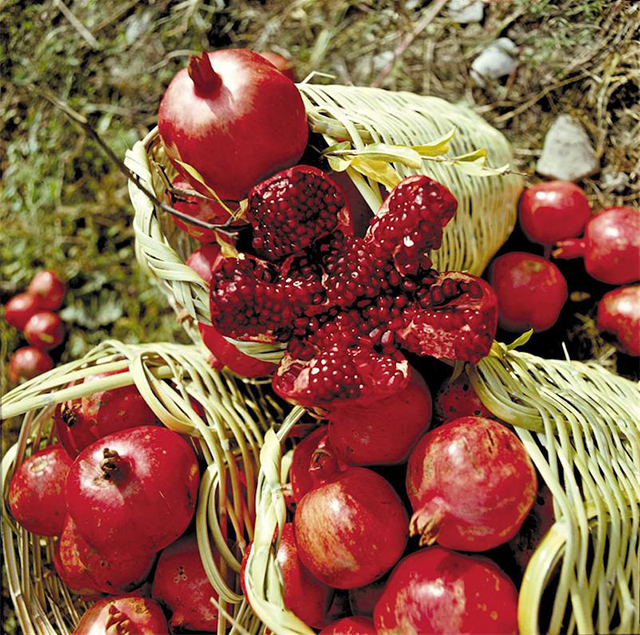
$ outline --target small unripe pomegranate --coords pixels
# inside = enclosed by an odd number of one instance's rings
[[[54,311],[60,308],[62,305],[66,289],[64,283],[60,280],[55,272],[46,270],[38,272],[31,281],[28,287],[27,291],[37,296],[43,309]]]
[[[552,181],[541,183],[525,189],[520,199],[519,206],[519,218],[522,229],[528,238],[533,242],[545,245],[550,245],[560,240],[576,237],[581,233],[592,213],[588,200],[583,190],[577,185],[568,181]]]
[[[557,266],[544,258],[524,252],[511,252],[498,257],[492,263],[489,270],[489,281],[498,296],[499,324],[503,329],[513,332],[522,332],[532,328],[538,332],[547,330],[555,324],[568,297],[567,282]]]
[[[33,347],[22,347],[14,352],[9,361],[9,378],[11,382],[16,383],[22,380],[28,380],[34,377],[50,370],[53,366],[53,362],[50,356],[45,352]]]
[[[38,312],[42,310],[41,300],[37,295],[30,293],[21,293],[12,297],[5,305],[5,319],[7,323],[19,330],[23,330],[29,319]]]
[[[636,357],[640,355],[640,285],[633,285],[612,290],[604,295],[598,304],[597,325],[599,332],[613,334],[615,340],[615,346],[622,352]]]
[[[35,314],[29,319],[24,328],[24,335],[30,345],[41,350],[47,351],[57,347],[62,343],[65,335],[65,328],[58,314],[51,311],[43,311]]]

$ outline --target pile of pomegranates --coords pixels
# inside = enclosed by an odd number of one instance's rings
[[[15,383],[30,379],[53,368],[53,361],[47,352],[60,346],[65,336],[65,327],[56,311],[62,306],[65,293],[65,286],[54,271],[45,270],[37,273],[30,282],[26,291],[15,295],[9,299],[4,308],[4,318],[8,324],[22,332],[29,345],[17,349],[10,358],[8,371],[10,382]]]
[[[602,336],[612,342],[621,353],[636,357],[640,355],[640,288],[637,283],[640,279],[640,211],[627,207],[614,207],[602,209],[594,213],[583,190],[573,182],[551,181],[531,186],[524,191],[519,202],[520,237],[514,234],[488,268],[488,279],[498,296],[500,328],[510,332],[521,332],[532,329],[538,333],[552,331],[549,337],[564,338],[566,334],[554,329],[569,298],[575,303],[593,299],[592,318]],[[584,258],[584,269],[560,261]],[[528,253],[534,245],[542,245],[543,254]],[[565,332],[570,320],[564,319],[562,326]],[[559,259],[557,263],[550,261],[549,256]]]

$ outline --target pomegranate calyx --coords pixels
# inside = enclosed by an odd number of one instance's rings
[[[441,526],[446,514],[441,505],[436,504],[433,501],[429,504],[425,505],[412,515],[410,521],[409,528],[410,536],[419,536],[419,547],[432,545],[437,541]]]
[[[100,468],[102,472],[102,475],[105,480],[114,480],[117,475],[121,473],[124,466],[123,460],[117,452],[108,448],[104,448],[103,453],[103,458],[100,464]]]
[[[554,258],[565,259],[572,259],[584,256],[587,250],[587,242],[585,238],[574,238],[560,241],[556,244],[556,248],[552,251],[552,255]]]
[[[204,97],[209,96],[218,91],[222,85],[222,80],[212,67],[208,54],[203,52],[198,56],[194,55],[190,56],[188,64],[188,73],[194,84],[194,90],[197,95]]]

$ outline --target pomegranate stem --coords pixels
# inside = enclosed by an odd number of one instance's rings
[[[122,460],[117,452],[108,448],[104,448],[103,453],[103,459],[100,464],[103,476],[106,480],[113,480],[117,473],[121,471],[122,467]]]
[[[586,240],[583,238],[579,238],[575,239],[569,239],[558,242],[556,248],[552,253],[553,258],[567,259],[571,259],[580,257],[584,255],[586,251]]]
[[[212,67],[208,54],[203,52],[198,56],[190,56],[188,64],[188,73],[194,84],[194,89],[197,95],[202,96],[208,96],[215,92],[217,92],[222,84],[222,80]]]

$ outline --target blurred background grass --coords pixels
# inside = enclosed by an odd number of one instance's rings
[[[191,51],[231,46],[274,51],[293,58],[299,79],[315,70],[332,75],[315,81],[369,85],[377,79],[404,38],[416,36],[381,84],[385,88],[433,94],[453,101],[466,100],[513,142],[517,167],[532,176],[545,132],[555,116],[564,111],[581,120],[601,158],[602,172],[582,183],[594,205],[640,205],[640,4],[623,0],[485,0],[485,17],[481,24],[459,25],[442,9],[428,27],[416,35],[416,24],[434,4],[417,0],[373,1],[247,0],[101,0],[47,0],[43,2],[0,0],[0,221],[0,305],[24,289],[37,269],[55,269],[70,287],[62,314],[69,332],[66,344],[54,353],[57,362],[69,361],[109,336],[126,342],[186,339],[159,292],[145,279],[134,260],[132,217],[125,179],[83,132],[30,89],[30,84],[48,89],[82,113],[120,156],[153,126],[162,92]],[[471,62],[494,38],[507,36],[518,45],[519,68],[514,75],[479,89],[468,80]],[[18,333],[1,321],[1,350],[4,363],[23,342]],[[582,336],[596,350],[598,343],[591,314],[584,315]],[[604,187],[602,176],[622,172],[630,178],[622,188]],[[13,632],[13,617],[3,601],[3,630]],[[3,451],[14,436],[11,428],[3,430]],[[7,387],[6,372],[2,372],[2,392]]]

